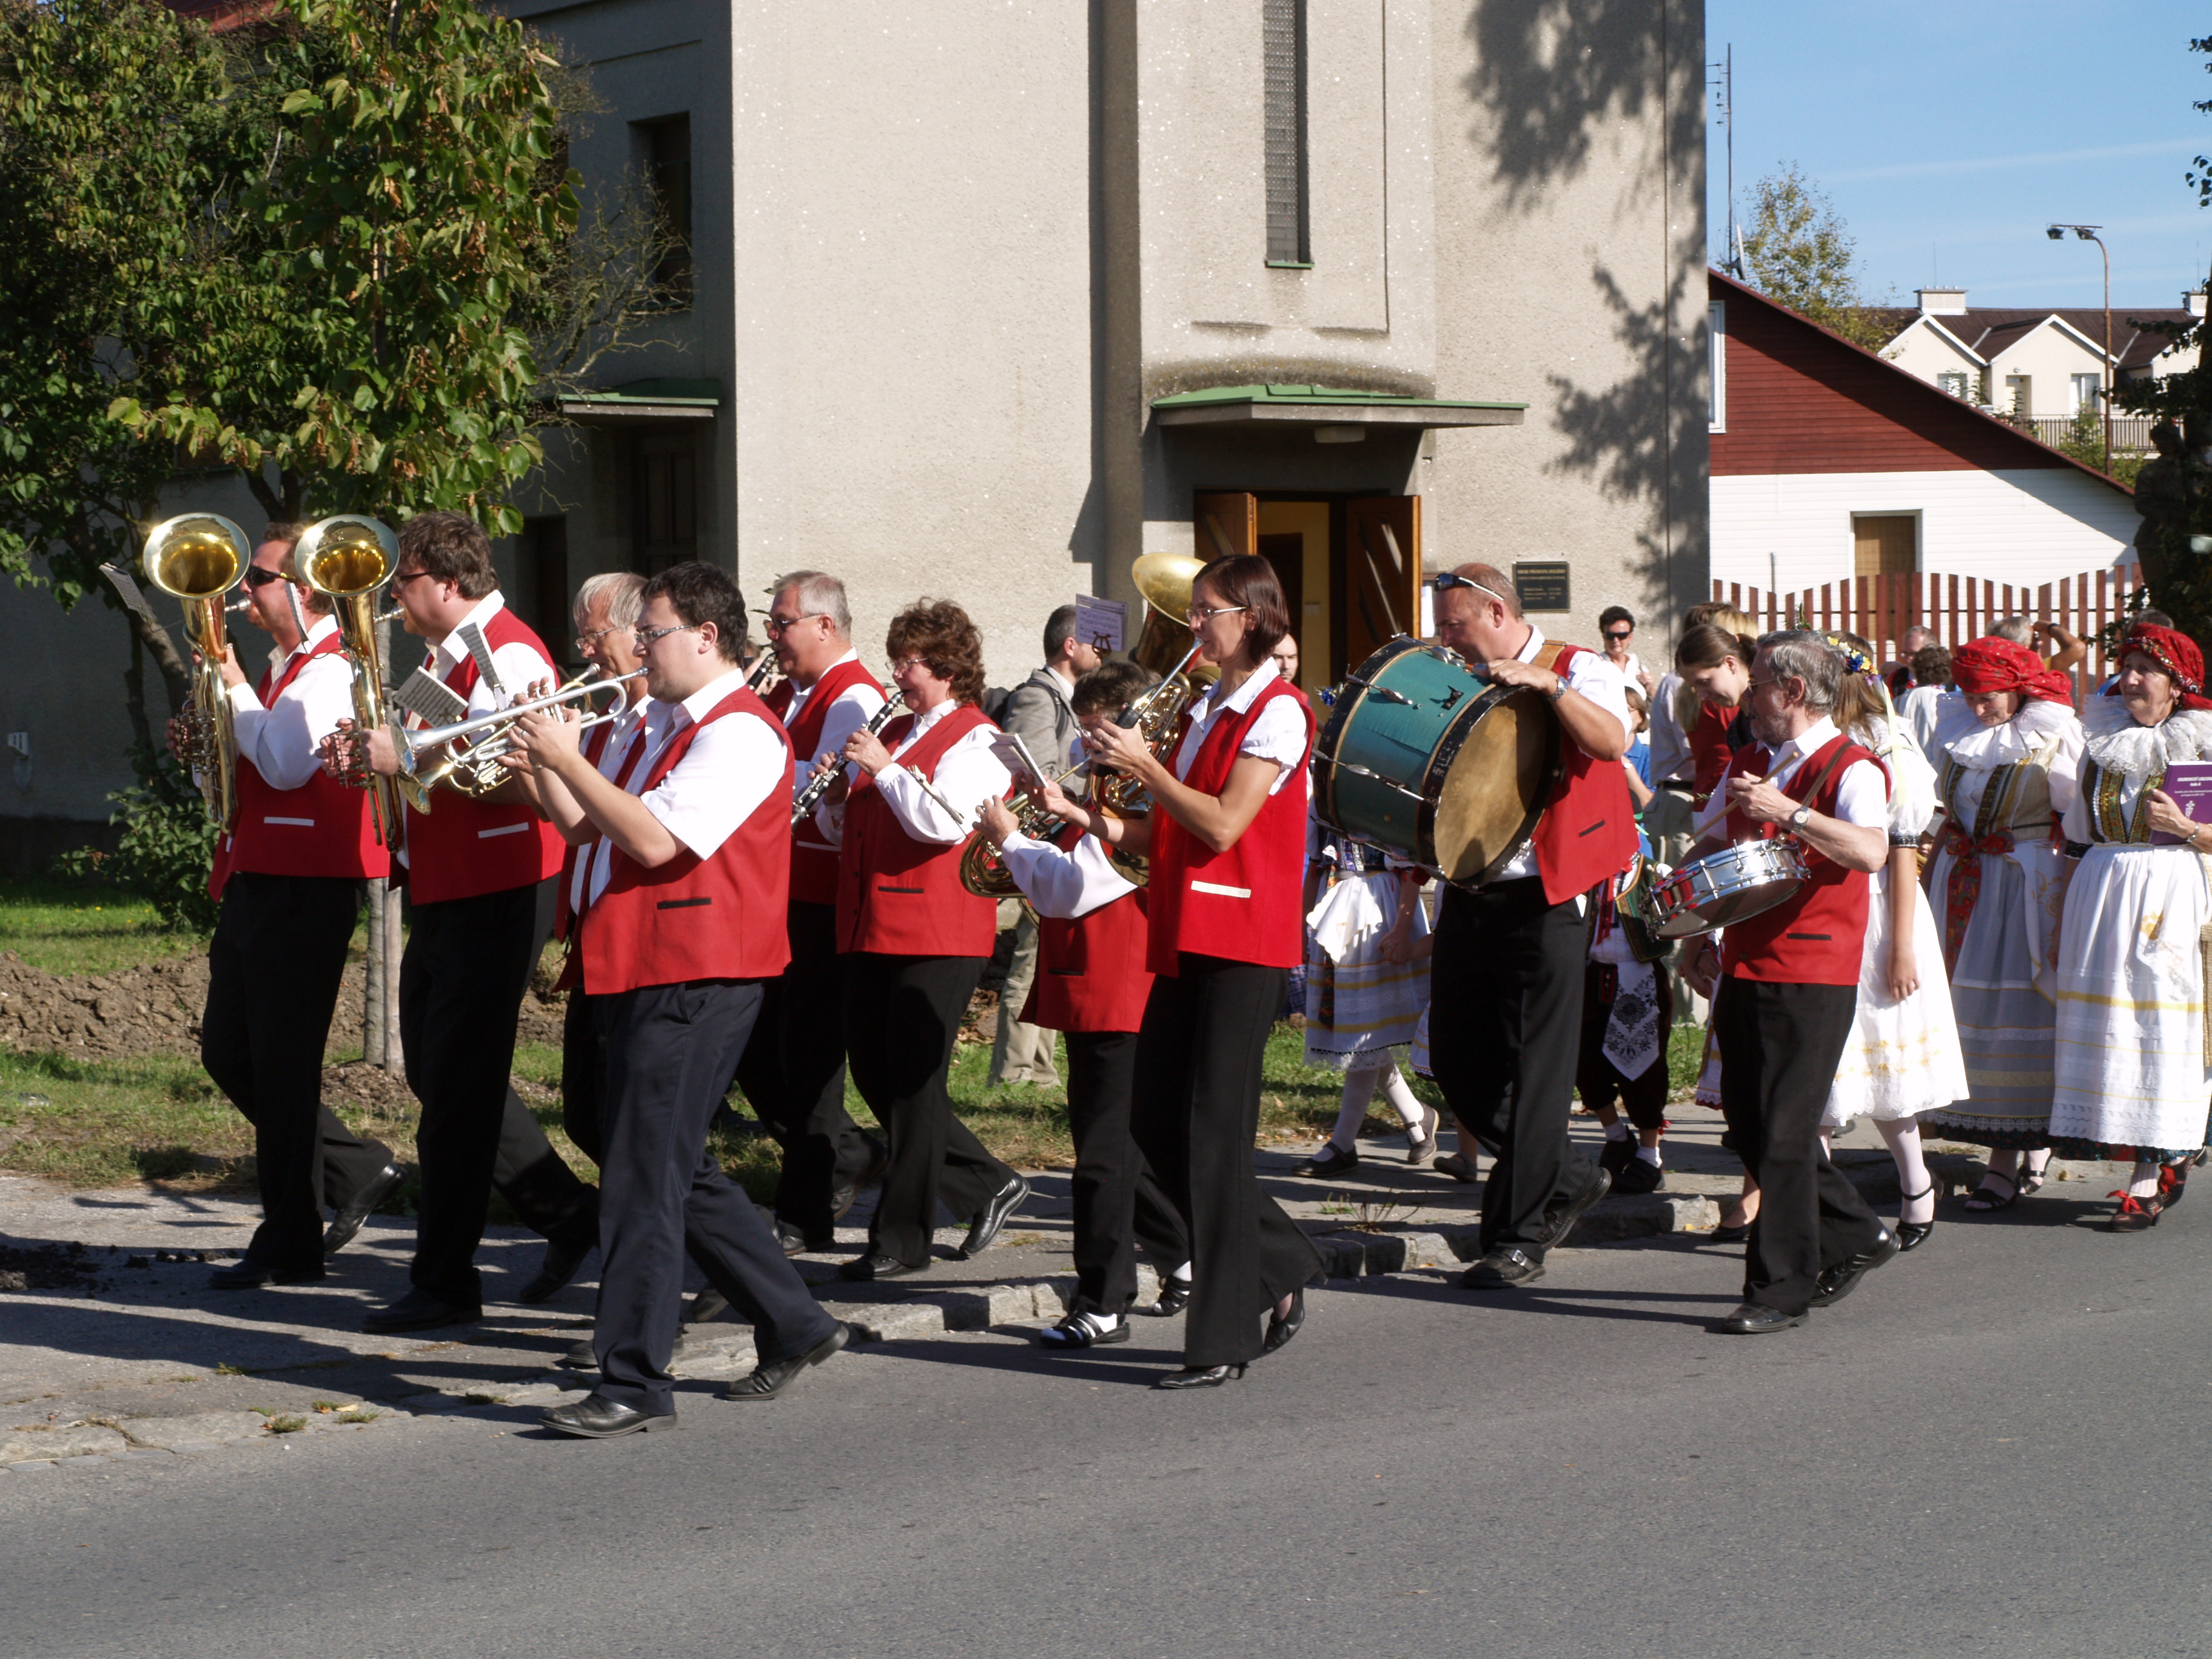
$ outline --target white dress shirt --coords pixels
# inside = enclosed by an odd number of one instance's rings
[[[245,682],[228,689],[239,754],[252,762],[264,781],[280,792],[301,787],[320,769],[316,748],[336,728],[339,720],[353,718],[353,665],[342,653],[329,653],[307,662],[268,708],[264,707],[252,684]],[[289,653],[270,650],[271,681],[281,679],[287,665],[338,631],[335,617],[317,618],[301,643]]]
[[[887,699],[872,684],[863,682],[846,689],[826,708],[819,747],[814,755],[795,755],[793,796],[806,784],[808,774],[823,755],[840,753],[851,733],[860,729]],[[799,688],[794,684],[793,697],[782,717],[787,732],[796,726],[816,688]],[[858,651],[848,651],[830,667],[859,661]],[[855,776],[855,769],[848,764],[848,781]]]
[[[1570,689],[1612,714],[1621,723],[1625,741],[1634,743],[1634,722],[1626,699],[1626,686],[1617,667],[1601,653],[1584,650],[1575,654],[1564,677]],[[1533,839],[1492,878],[1497,883],[1538,875],[1540,872]],[[1530,623],[1529,637],[1516,657],[1522,663],[1532,662],[1547,642],[1541,631]],[[1571,743],[1574,739],[1562,731],[1562,743]]]
[[[491,648],[492,664],[504,688],[502,695],[495,695],[489,682],[480,675],[469,696],[468,716],[491,712],[522,698],[527,688],[537,680],[550,679],[557,684],[561,678],[554,664],[527,644],[516,641]],[[505,608],[502,595],[496,590],[483,598],[430,653],[427,666],[429,672],[442,681],[470,654],[460,637],[462,629],[472,623],[480,632],[488,629],[491,618]]]
[[[610,727],[596,769],[611,782],[620,777],[624,763],[643,736],[647,714],[653,705],[651,698],[641,691]],[[571,914],[580,915],[605,887],[611,866],[611,842],[603,835],[580,850],[570,875],[568,899]]]
[[[1855,826],[1888,829],[1890,821],[1887,786],[1879,766],[1870,760],[1855,762],[1844,769],[1838,781],[1836,819]],[[1800,736],[1784,744],[1775,752],[1765,781],[1784,790],[1808,757],[1838,735],[1832,720],[1823,717]],[[1725,786],[1729,777],[1735,775],[1733,761],[1694,823],[1698,836],[1717,835],[1729,805]]]
[[[1072,920],[1079,918],[1139,890],[1114,865],[1108,849],[1091,834],[1080,836],[1072,853],[1049,842],[1035,840],[1016,832],[1006,838],[1001,854],[1009,873],[1040,916]]]
[[[1274,699],[1255,721],[1239,745],[1239,756],[1273,761],[1280,769],[1268,788],[1270,796],[1279,792],[1299,766],[1308,747],[1305,714],[1294,698]],[[1227,699],[1218,698],[1218,681],[1193,702],[1188,731],[1175,757],[1175,769],[1178,778],[1185,781],[1210,731],[1220,714],[1244,713],[1267,686],[1281,677],[1272,658],[1260,665]]]
[[[873,782],[905,832],[917,840],[951,846],[964,842],[974,827],[975,807],[987,799],[1003,799],[1012,781],[1011,772],[992,750],[991,741],[999,729],[986,721],[957,738],[937,763],[930,783],[962,816],[953,818],[925,791],[916,775],[898,763],[898,757],[908,752],[937,724],[962,704],[949,700],[917,716],[910,731],[892,751],[892,763],[878,772]],[[841,845],[845,805],[824,803],[817,808],[816,821],[830,845]]]

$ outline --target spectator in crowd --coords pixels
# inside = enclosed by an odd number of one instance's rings
[[[1991,635],[2045,654],[2045,647],[2055,644],[2058,648],[2045,656],[2045,666],[2048,672],[2063,674],[2069,672],[2087,655],[2086,643],[2056,623],[2035,621],[2016,615],[2002,618],[1990,627]]]
[[[1936,640],[1932,631],[1923,625],[1913,624],[1906,629],[1899,643],[1900,661],[1895,664],[1887,678],[1893,705],[1900,705],[1904,696],[1917,682],[1913,667],[1917,653]]]
[[[1639,659],[1630,648],[1637,623],[1632,613],[1625,608],[1615,605],[1602,611],[1599,621],[1606,659],[1623,675],[1627,683],[1648,698],[1655,689],[1656,679],[1644,669]]]
[[[1933,760],[1938,753],[1934,738],[1947,698],[1954,698],[1950,653],[1942,645],[1930,642],[1916,650],[1911,662],[1911,686],[1897,702],[1897,712],[1910,727],[1923,754]]]
[[[1046,661],[1008,696],[1003,725],[1019,738],[1039,765],[1054,774],[1073,764],[1079,731],[1072,702],[1076,680],[1101,665],[1101,653],[1076,631],[1077,607],[1067,604],[1051,612],[1042,638]],[[1001,923],[1010,921],[1006,911],[1012,910],[1016,944],[1004,988],[988,1080],[992,1085],[1025,1082],[1057,1088],[1054,1032],[1013,1018],[1026,1001],[1036,966],[1037,933],[1035,917],[1015,899],[1002,902]]]

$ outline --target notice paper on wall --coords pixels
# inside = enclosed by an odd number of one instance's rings
[[[1124,648],[1127,610],[1126,603],[1087,595],[1078,595],[1075,601],[1077,609],[1076,630],[1078,636],[1103,654],[1120,652]]]

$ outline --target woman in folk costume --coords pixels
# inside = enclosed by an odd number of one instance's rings
[[[1406,1126],[1408,1165],[1425,1165],[1434,1157],[1442,1115],[1415,1098],[1399,1067],[1428,1000],[1427,963],[1410,960],[1412,940],[1430,932],[1419,896],[1423,873],[1373,848],[1328,832],[1310,817],[1306,882],[1308,939],[1304,1007],[1306,1062],[1345,1074],[1340,1115],[1330,1137],[1297,1171],[1304,1176],[1325,1178],[1358,1166],[1358,1134],[1378,1087]]]
[[[1991,1149],[1988,1175],[1964,1204],[1969,1214],[2002,1210],[2041,1185],[2049,1156],[2055,1008],[2050,936],[2064,890],[2063,861],[2054,842],[2053,819],[2075,802],[2083,739],[2066,676],[2049,672],[2032,650],[1994,635],[1961,646],[1952,655],[1958,699],[1947,706],[1937,725],[1939,786],[1948,816],[1932,874],[1930,896],[1942,918],[1942,952],[1969,1084],[1961,1098],[1921,1119],[1926,1129]]]
[[[1937,811],[1936,776],[1905,723],[1894,714],[1868,642],[1849,635],[1827,636],[1850,669],[1834,715],[1838,726],[1863,742],[1890,775],[1889,860],[1870,879],[1868,921],[1853,1023],[1822,1119],[1822,1143],[1861,1115],[1872,1119],[1899,1168],[1902,1197],[1897,1233],[1902,1251],[1925,1243],[1934,1226],[1934,1188],[1923,1157],[1918,1114],[1949,1105],[1966,1093],[1967,1079],[1948,985],[1941,970],[1941,942],[1933,911],[1919,884],[1918,844]]]
[[[2050,1124],[2051,1142],[2067,1158],[2134,1159],[2135,1169],[2107,1231],[2142,1231],[2179,1200],[2188,1163],[2204,1145],[2212,1066],[2207,1066],[2204,926],[2212,916],[2212,823],[2197,823],[2184,811],[2170,769],[2212,758],[2212,699],[2204,696],[2203,657],[2195,643],[2175,630],[2137,622],[2124,638],[2119,678],[2084,709],[2085,752],[2079,793],[2062,820],[2071,875],[2051,957],[2057,964],[2055,1082]]]

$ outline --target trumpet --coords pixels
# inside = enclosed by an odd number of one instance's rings
[[[295,547],[291,560],[293,574],[313,591],[332,600],[343,647],[355,668],[352,689],[356,737],[385,726],[387,718],[378,625],[398,615],[398,609],[381,614],[375,608],[375,594],[397,568],[399,542],[390,527],[372,518],[344,514],[311,524]],[[428,799],[411,778],[386,778],[371,772],[357,744],[352,764],[339,777],[343,783],[370,791],[373,823],[379,843],[396,852],[404,838],[404,803],[427,813]]]
[[[226,649],[224,615],[232,606],[223,597],[240,580],[252,556],[252,545],[235,522],[215,514],[190,514],[167,520],[148,531],[140,560],[149,581],[181,601],[188,641],[198,657],[192,676],[191,703],[180,718],[179,757],[197,773],[208,817],[222,831],[229,829],[236,812],[236,743],[232,714],[221,674]]]
[[[813,775],[794,796],[791,821],[793,828],[813,812],[836,778],[843,772],[842,763],[829,765]],[[908,712],[901,699],[890,698],[871,716],[864,729],[871,736],[878,734],[896,717]]]
[[[630,700],[623,681],[606,678],[595,665],[544,696],[518,702],[501,709],[444,726],[408,730],[394,717],[390,726],[403,775],[425,792],[444,782],[473,797],[486,795],[507,780],[507,769],[496,764],[498,757],[517,750],[513,730],[524,715],[558,707],[574,707],[583,712],[579,725],[585,728],[617,720],[625,711]],[[612,695],[604,706],[593,707],[593,700],[603,691]],[[429,751],[441,748],[447,752],[428,759]]]

